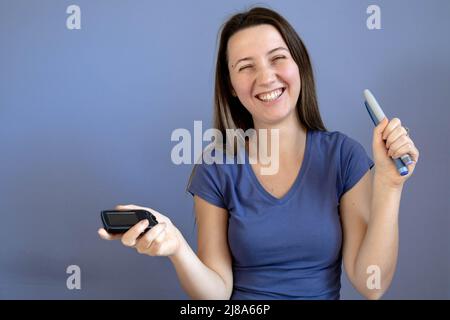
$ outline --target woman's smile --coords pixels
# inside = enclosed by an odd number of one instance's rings
[[[282,97],[282,96],[286,89],[285,87],[283,87],[270,91],[265,92],[255,95],[255,97],[265,105],[272,105],[280,101]]]

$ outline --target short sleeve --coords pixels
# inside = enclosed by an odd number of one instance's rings
[[[215,164],[198,163],[194,165],[192,176],[188,185],[187,190],[192,196],[197,195],[210,203],[214,205],[222,208],[226,208],[223,195],[223,190],[220,176],[220,172]]]
[[[355,140],[346,136],[341,145],[341,158],[340,179],[338,196],[339,198],[354,186],[364,175],[364,174],[374,166],[374,162],[372,160],[367,154],[363,146]]]

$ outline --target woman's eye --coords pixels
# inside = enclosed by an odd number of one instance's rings
[[[240,68],[239,67],[239,71],[241,71],[248,68],[253,67],[250,65],[246,65],[244,66]]]
[[[287,57],[283,56],[277,56],[273,58],[273,61],[280,60],[280,59],[284,59]]]

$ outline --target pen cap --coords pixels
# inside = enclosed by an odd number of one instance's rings
[[[380,122],[386,117],[380,106],[371,92],[367,89],[364,90],[364,95],[366,102],[367,102],[366,107],[368,107],[369,114],[376,119],[376,123],[375,121],[373,122],[377,125]]]

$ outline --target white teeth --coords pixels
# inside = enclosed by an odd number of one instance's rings
[[[258,95],[256,96],[261,100],[262,100],[266,102],[269,102],[277,99],[283,92],[283,90],[281,89],[277,89],[273,91],[272,92]]]

